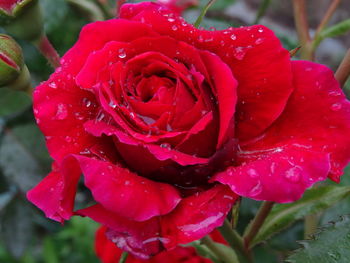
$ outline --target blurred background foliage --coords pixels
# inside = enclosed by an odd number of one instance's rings
[[[93,250],[94,234],[98,225],[89,219],[76,217],[66,223],[64,227],[57,223],[44,218],[42,213],[26,201],[25,193],[45,176],[50,168],[51,160],[46,150],[44,139],[37,127],[33,118],[30,99],[26,94],[2,88],[0,92],[0,263],[93,263],[98,262]],[[286,48],[290,50],[299,46],[294,26],[291,1],[272,0],[268,1],[250,0],[218,0],[209,11],[201,26],[207,29],[214,29],[251,25],[258,22],[267,26],[274,30]],[[75,4],[75,0],[39,0],[44,12],[46,34],[61,56],[76,42],[82,26],[98,18],[100,13],[93,16]],[[294,241],[303,239],[303,222],[296,217],[291,223],[291,228],[284,230],[256,248],[254,252],[259,263],[267,263],[282,262],[291,250],[296,250],[300,246]],[[316,53],[316,61],[327,65],[335,70],[350,44],[350,36],[348,34],[323,41]],[[34,86],[47,79],[52,70],[45,59],[31,43],[18,40],[23,49],[27,66],[30,70]],[[309,207],[314,213],[318,213],[322,225],[336,219],[339,215],[350,214],[350,198],[347,192],[341,202],[325,210],[323,209],[333,204],[331,200],[321,208]],[[261,202],[243,199],[241,203],[240,214],[238,221],[238,230],[242,232],[256,213]],[[308,5],[310,26],[315,29],[331,1],[325,0],[308,0]],[[348,18],[350,14],[350,0],[344,0],[330,23],[333,24]],[[190,9],[183,14],[189,22],[194,22],[206,1],[201,0],[199,7]],[[85,189],[80,189],[77,198],[77,206],[84,206],[89,199]],[[350,186],[350,169],[347,169],[341,183],[342,186]],[[345,88],[346,93],[350,95],[350,85],[349,80]],[[110,4],[113,8],[116,4],[111,0]],[[327,262],[341,262],[336,260]]]

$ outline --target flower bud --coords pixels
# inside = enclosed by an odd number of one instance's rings
[[[27,40],[32,41],[38,39],[41,35],[43,31],[43,20],[38,0],[0,0],[0,24],[7,32],[16,37]]]
[[[22,51],[21,47],[16,43],[14,39],[4,34],[0,34],[0,86],[7,85],[16,80],[19,76],[23,68],[24,62]]]

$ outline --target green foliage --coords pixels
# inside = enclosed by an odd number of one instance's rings
[[[333,186],[319,186],[306,191],[303,197],[299,200],[295,202],[287,204],[276,204],[267,218],[257,235],[253,241],[253,245],[259,243],[269,238],[275,234],[286,228],[296,221],[302,219],[307,215],[317,213],[322,211],[344,198],[350,195],[350,187],[346,186],[341,187]],[[250,225],[246,228],[249,229]]]
[[[348,263],[350,258],[350,216],[343,216],[340,220],[336,222],[332,222],[328,225],[320,229],[318,233],[314,235],[313,239],[299,242],[302,246],[302,248],[296,251],[288,258],[287,262],[294,263],[300,263],[298,262],[307,263]]]
[[[322,31],[317,37],[315,41],[315,46],[318,46],[321,41],[326,38],[332,38],[346,34],[350,29],[350,19],[347,19],[337,24],[327,28]]]
[[[1,88],[0,91],[0,119],[5,117],[9,117],[14,116],[21,113],[26,109],[30,107],[31,103],[31,99],[28,95],[21,92],[12,90],[5,88]]]

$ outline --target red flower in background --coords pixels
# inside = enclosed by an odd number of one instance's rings
[[[34,94],[34,113],[39,126],[46,137],[48,149],[55,162],[51,173],[35,188],[28,193],[28,199],[44,211],[48,217],[61,222],[68,219],[74,214],[91,217],[109,228],[107,236],[121,248],[141,258],[146,258],[157,253],[200,238],[220,226],[238,195],[259,200],[290,202],[298,199],[308,187],[329,177],[337,182],[350,156],[350,107],[331,71],[324,66],[306,61],[291,61],[289,54],[270,30],[262,26],[235,28],[219,31],[198,30],[160,4],[146,3],[122,6],[120,19],[93,23],[83,28],[78,42],[63,56],[62,65],[49,79],[38,87]],[[81,173],[97,204],[76,212],[73,207],[76,189]]]
[[[195,248],[191,247],[178,247],[170,251],[166,251],[159,254],[148,260],[143,260],[136,258],[132,255],[128,255],[126,263],[175,263],[208,263],[213,262],[206,258],[199,256],[196,252]],[[96,253],[98,257],[102,263],[118,263],[122,254],[122,250],[116,247],[114,243],[108,239],[105,234],[107,230],[106,227],[100,227],[96,233],[95,246]]]

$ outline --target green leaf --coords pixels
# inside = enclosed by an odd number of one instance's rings
[[[333,26],[327,28],[321,32],[321,37],[323,38],[327,38],[336,37],[347,33],[350,29],[350,19],[347,19]]]
[[[287,262],[294,263],[300,263],[298,262],[307,263],[348,263],[350,258],[350,216],[344,216],[337,222],[332,222],[327,226],[323,228],[316,234],[312,240],[308,240],[299,242],[303,247],[292,254],[287,260]]]
[[[30,147],[28,150],[22,142],[14,134],[11,130],[6,130],[0,146],[0,167],[3,173],[9,182],[14,183],[22,192],[26,192],[37,184],[41,179],[44,173],[39,163],[33,156]]]
[[[64,19],[68,11],[68,5],[66,1],[64,0],[54,0],[56,1],[48,0],[40,0],[40,2],[43,12],[46,32],[51,32],[52,29],[58,26],[61,26]]]
[[[350,29],[350,19],[348,19],[330,27],[328,27],[321,32],[317,37],[314,43],[314,46],[317,47],[323,39],[328,38],[330,38],[340,36],[346,34]]]
[[[32,211],[27,202],[19,198],[17,198],[10,203],[7,208],[2,215],[0,219],[0,236],[7,249],[12,255],[14,257],[18,259],[22,256],[28,247],[33,236],[34,230],[34,225],[32,219],[33,215]]]
[[[7,117],[11,117],[11,115],[16,115],[22,112],[26,109],[31,105],[31,100],[29,96],[23,92],[11,90],[6,88],[0,88],[0,118]]]
[[[267,9],[271,3],[271,0],[263,0],[259,7],[254,24],[258,24],[260,20],[265,14]]]
[[[329,207],[344,198],[350,195],[350,186],[345,186],[341,187],[337,186],[320,186],[307,190],[302,198],[295,202],[287,204],[276,204],[258,233],[252,243],[254,245],[266,240],[275,234],[286,228],[294,222],[303,218],[307,215],[317,213]],[[251,224],[247,228],[246,232],[251,225]]]
[[[59,263],[60,261],[58,258],[57,252],[55,247],[55,243],[53,241],[51,237],[46,237],[44,241],[43,252],[43,257],[46,263]]]

